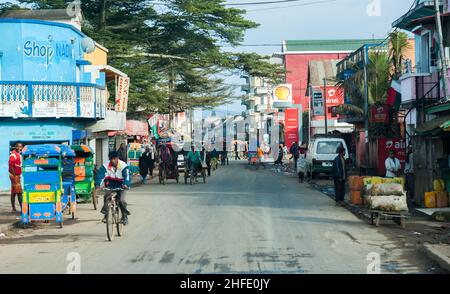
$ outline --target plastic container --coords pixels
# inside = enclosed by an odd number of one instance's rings
[[[362,195],[362,191],[351,191],[351,203],[355,205],[361,205],[363,204],[363,200],[361,196]]]
[[[350,190],[355,191],[362,191],[364,187],[364,183],[363,179],[365,178],[358,176],[350,176],[349,179]]]
[[[445,184],[444,180],[440,179],[438,179],[433,181],[433,185],[434,191],[439,192],[444,192],[445,190]]]
[[[436,208],[437,193],[435,192],[425,192],[424,203],[426,208]]]
[[[448,192],[437,192],[436,195],[436,207],[439,208],[445,208],[449,206],[449,199],[447,193]]]

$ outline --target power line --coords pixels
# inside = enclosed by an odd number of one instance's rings
[[[227,6],[240,6],[257,5],[261,5],[274,4],[292,2],[296,2],[303,1],[305,0],[276,0],[278,1],[273,1],[255,2],[237,3],[224,4]]]
[[[331,2],[335,2],[338,0],[323,0],[325,1],[320,1],[304,3],[295,5],[283,6],[278,7],[266,8],[257,9],[247,10],[247,12],[265,11],[277,9],[291,8],[294,7],[308,6],[318,4],[330,3]]]

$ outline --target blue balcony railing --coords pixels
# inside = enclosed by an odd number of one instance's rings
[[[105,118],[107,98],[105,88],[94,84],[76,83],[48,82],[22,82],[0,81],[0,117],[10,117],[15,118],[22,117],[45,118],[61,118],[65,117],[72,118],[82,118],[101,119]]]

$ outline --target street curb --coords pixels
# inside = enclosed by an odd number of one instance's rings
[[[22,222],[20,221],[15,221],[15,222],[8,224],[0,225],[0,234],[4,234],[8,231],[13,229]]]
[[[450,258],[444,255],[440,252],[438,250],[434,249],[432,244],[424,244],[421,248],[421,249],[428,257],[436,262],[444,269],[449,272],[450,272]]]

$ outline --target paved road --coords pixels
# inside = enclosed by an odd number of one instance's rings
[[[37,228],[10,232],[6,238],[0,239],[0,273],[66,273],[69,252],[77,252],[81,258],[81,273],[365,273],[368,265],[367,255],[372,252],[380,253],[383,273],[409,273],[426,272],[430,265],[426,259],[414,251],[403,248],[397,240],[390,239],[378,229],[370,226],[343,208],[335,207],[331,199],[306,185],[300,185],[295,178],[282,176],[267,170],[249,170],[245,164],[234,163],[215,172],[206,185],[198,184],[192,186],[178,185],[172,181],[167,186],[158,186],[156,182],[135,188],[127,194],[132,213],[125,237],[117,238],[111,243],[106,241],[105,227],[98,212],[92,211],[90,205],[80,205],[77,221],[66,221],[64,229],[58,229],[54,224],[41,225]]]

